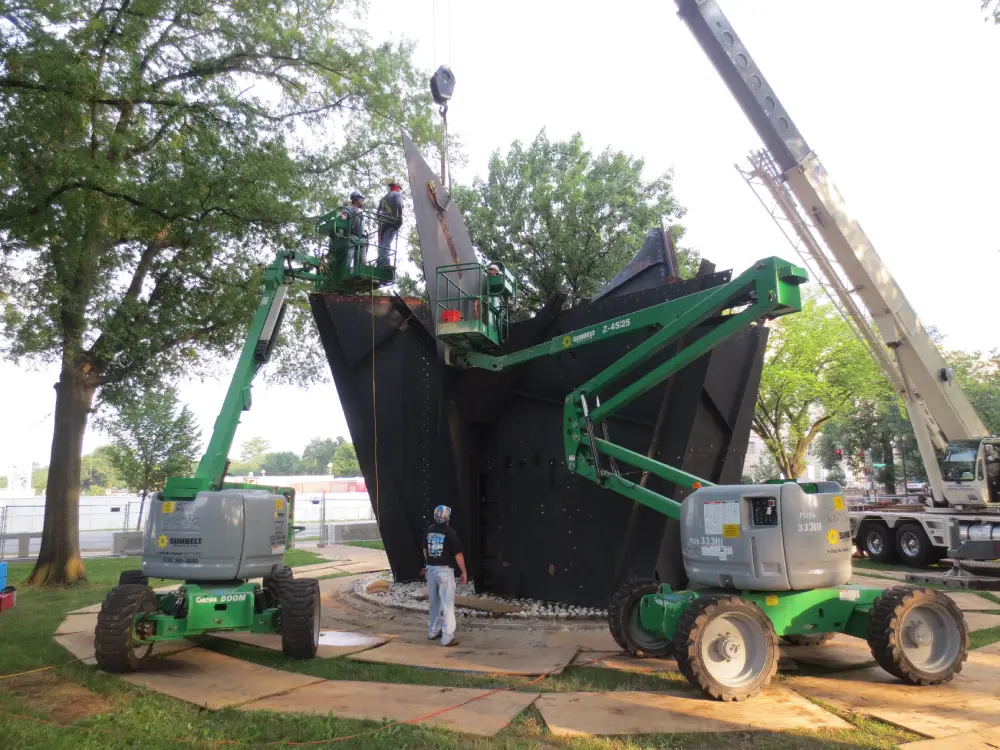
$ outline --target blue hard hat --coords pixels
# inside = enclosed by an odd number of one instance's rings
[[[443,505],[439,505],[434,510],[433,516],[436,523],[446,523],[450,519],[452,511],[450,507]]]

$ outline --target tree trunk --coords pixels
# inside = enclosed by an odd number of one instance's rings
[[[79,508],[82,444],[95,390],[86,373],[68,363],[63,365],[59,381],[56,385],[55,423],[46,491],[45,514],[40,552],[27,584],[37,586],[61,585],[87,579],[79,548]]]

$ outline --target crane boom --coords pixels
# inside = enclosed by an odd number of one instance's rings
[[[937,497],[948,500],[934,448],[942,449],[951,441],[984,438],[988,433],[924,326],[862,229],[846,208],[845,202],[815,152],[808,145],[715,0],[676,0],[680,14],[764,143],[769,154],[754,160],[753,175],[762,180],[809,254],[826,278],[834,301],[868,345],[887,379],[906,404],[928,477]],[[967,493],[959,492],[953,504],[968,503]],[[869,313],[871,322],[862,314],[855,297]]]

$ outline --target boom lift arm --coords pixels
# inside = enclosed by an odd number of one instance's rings
[[[886,378],[905,402],[928,477],[936,497],[955,505],[970,504],[969,495],[959,486],[945,486],[935,452],[949,442],[987,436],[987,432],[925,328],[858,223],[848,211],[841,196],[816,154],[812,151],[771,88],[715,0],[676,0],[680,14],[767,147],[767,155],[755,159],[754,176],[763,180],[833,289],[840,307],[870,347]],[[855,294],[876,324],[872,328],[854,301]],[[811,232],[822,238],[822,245]]]
[[[760,261],[727,284],[566,333],[541,344],[505,355],[496,356],[464,348],[453,348],[448,334],[439,330],[438,337],[449,343],[449,358],[452,365],[497,371],[542,357],[593,344],[627,333],[646,330],[652,335],[606,369],[597,374],[565,397],[563,427],[567,468],[582,477],[677,520],[680,514],[680,503],[620,475],[614,462],[621,462],[684,488],[696,489],[712,483],[613,443],[604,429],[600,439],[594,431],[620,409],[750,325],[801,310],[800,286],[808,279],[805,270],[774,256]],[[671,357],[642,375],[634,377],[652,357],[684,335],[689,341]],[[599,395],[630,376],[634,378],[602,404]],[[696,339],[691,335],[699,326],[712,320],[718,324]],[[438,303],[443,317],[448,312],[447,301]],[[604,459],[611,459],[610,470],[604,468]],[[446,274],[448,266],[438,270]],[[460,333],[453,340],[461,342]]]

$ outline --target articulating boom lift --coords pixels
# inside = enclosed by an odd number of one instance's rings
[[[358,233],[354,210],[344,206],[318,219],[318,231],[329,238],[327,258],[291,251],[280,251],[265,269],[259,299],[235,371],[207,447],[192,477],[169,477],[163,491],[154,496],[144,534],[142,570],[126,571],[102,605],[95,634],[96,659],[101,668],[110,672],[134,671],[148,657],[155,643],[218,631],[281,633],[284,654],[291,658],[313,658],[318,644],[320,616],[319,583],[314,579],[293,579],[291,569],[283,565],[283,555],[292,538],[293,489],[227,481],[228,456],[242,413],[251,407],[251,382],[270,357],[284,316],[286,294],[296,280],[311,281],[316,291],[338,293],[369,292],[394,281],[394,247],[390,253],[390,266],[377,266],[367,261],[368,237]],[[185,584],[167,594],[156,594],[148,585],[148,577],[181,579]],[[248,580],[262,575],[262,585]]]
[[[778,638],[794,644],[819,645],[839,632],[866,639],[877,662],[893,675],[916,684],[946,683],[960,670],[968,649],[968,634],[962,613],[952,601],[935,590],[898,587],[886,590],[849,585],[853,543],[847,511],[837,483],[718,486],[611,442],[606,420],[618,410],[743,329],[801,309],[800,285],[806,281],[806,271],[778,258],[766,258],[725,285],[647,308],[558,336],[545,343],[503,355],[490,353],[503,339],[501,326],[517,288],[502,281],[507,272],[496,265],[492,283],[483,266],[478,296],[466,290],[442,295],[442,280],[470,265],[438,267],[437,337],[445,341],[448,364],[497,371],[625,334],[649,334],[624,356],[565,396],[562,424],[567,470],[680,522],[685,572],[698,589],[678,592],[654,581],[630,579],[612,598],[608,610],[610,632],[621,647],[639,656],[674,655],[684,676],[711,698],[739,701],[757,695],[777,670]],[[682,503],[630,480],[619,470],[620,463],[694,491]],[[670,358],[651,367],[651,359],[682,336],[686,341]]]

